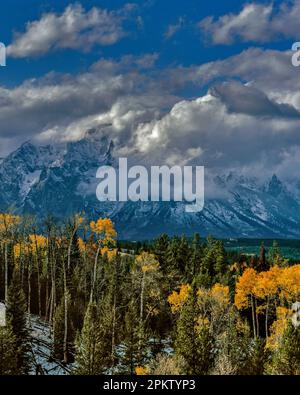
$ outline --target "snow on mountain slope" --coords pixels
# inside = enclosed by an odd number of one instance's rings
[[[97,184],[96,173],[98,167],[104,164],[115,165],[113,154],[113,144],[110,139],[96,130],[89,130],[83,139],[68,143],[63,147],[46,146],[42,147],[28,142],[0,162],[0,210],[12,210],[17,213],[35,214],[39,219],[51,214],[62,220],[73,213],[84,211],[88,217],[109,216],[115,221],[121,238],[141,239],[154,237],[163,232],[171,234],[191,234],[196,231],[203,235],[211,234],[220,237],[273,237],[300,238],[300,202],[275,175],[263,185],[252,179],[232,174],[215,177],[214,184],[222,193],[219,198],[206,200],[204,210],[200,213],[186,213],[184,202],[153,202],[99,203],[95,193]]]

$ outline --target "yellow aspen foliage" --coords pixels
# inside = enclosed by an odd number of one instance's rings
[[[81,253],[83,253],[87,252],[87,244],[83,239],[79,237],[78,240],[78,247]]]
[[[239,309],[249,308],[249,296],[254,294],[255,289],[257,281],[257,272],[252,268],[247,268],[242,275],[243,276],[240,276],[236,286],[235,302],[235,306]]]
[[[280,278],[280,287],[282,291],[281,294],[287,301],[294,301],[299,300],[300,296],[300,266],[299,264],[286,268],[282,269],[282,272]]]
[[[92,221],[90,224],[90,227],[92,231],[96,234],[98,241],[99,239],[102,241],[109,242],[113,242],[117,235],[113,222],[108,218],[100,218],[96,221]]]
[[[254,293],[256,297],[263,299],[269,297],[275,296],[278,292],[279,287],[280,283],[280,279],[282,271],[278,266],[274,266],[268,271],[262,272],[257,275],[256,284],[254,288]]]
[[[111,261],[117,254],[117,250],[116,248],[112,249],[108,248],[108,246],[106,246],[101,249],[101,253],[102,255],[106,255],[109,261]]]
[[[148,373],[148,369],[144,367],[140,366],[137,366],[135,369],[136,376],[137,375],[147,375]]]
[[[41,235],[29,235],[29,238],[30,246],[33,252],[36,252],[37,249],[42,249],[46,247],[47,245],[47,238]]]
[[[152,271],[158,270],[160,266],[154,255],[147,252],[142,252],[138,257],[137,255],[136,261],[137,265],[141,268],[142,272],[144,273]]]
[[[180,286],[179,291],[180,292],[174,291],[168,298],[168,303],[170,304],[172,313],[174,314],[178,312],[182,307],[187,300],[191,289],[191,286],[188,284],[184,284]]]
[[[16,226],[20,224],[21,222],[21,217],[19,216],[12,215],[10,214],[0,213],[0,233],[4,234],[7,233],[11,232],[14,228]]]
[[[280,306],[276,308],[276,315],[277,319],[275,320],[271,326],[270,331],[271,335],[268,337],[267,342],[267,347],[271,349],[277,349],[283,334],[287,326],[289,317],[290,317],[291,312],[288,308]]]
[[[228,304],[230,301],[229,288],[230,287],[217,283],[212,287],[211,292],[211,294],[212,298],[220,304],[223,305]]]

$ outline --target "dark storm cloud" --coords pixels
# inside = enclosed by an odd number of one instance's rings
[[[300,113],[296,108],[289,104],[279,103],[271,99],[263,92],[251,86],[242,84],[242,83],[235,81],[226,82],[220,83],[211,88],[210,91],[213,96],[219,97],[226,106],[229,112],[247,114],[247,115],[263,117],[277,117],[296,118],[300,118]]]

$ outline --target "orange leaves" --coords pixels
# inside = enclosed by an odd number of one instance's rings
[[[117,250],[113,248],[116,243],[115,239],[117,235],[113,222],[108,218],[100,218],[96,221],[92,221],[90,224],[90,227],[96,238],[98,242],[99,247],[102,255],[106,254],[109,260],[110,260],[117,254]]]
[[[31,246],[32,246],[34,251],[38,248],[45,248],[47,245],[47,240],[44,236],[40,235],[29,235],[29,239]]]
[[[221,306],[228,305],[230,301],[229,296],[229,287],[221,284],[217,283],[210,289],[206,289],[202,288],[197,291],[197,296],[199,305],[202,305],[210,301],[210,302]],[[168,300],[173,314],[177,313],[182,307],[188,298],[191,287],[189,284],[184,284],[180,286],[179,291],[173,291],[173,293],[169,295]]]
[[[282,289],[282,296],[283,296],[289,301],[296,301],[300,296],[300,266],[299,264],[287,268],[281,269],[280,282],[279,280],[281,291]]]
[[[99,238],[103,239],[112,240],[117,236],[117,234],[114,228],[113,222],[108,218],[100,218],[96,221],[91,221],[90,226],[91,229],[98,237]]]
[[[171,310],[173,314],[177,313],[182,307],[186,301],[189,295],[190,289],[191,291],[191,286],[188,284],[184,284],[180,286],[179,291],[180,292],[175,291],[168,297],[168,301],[171,307]]]
[[[148,373],[148,369],[144,367],[140,366],[137,366],[135,369],[136,376],[137,375],[147,375]]]
[[[256,273],[254,269],[246,269],[242,276],[239,279],[236,288],[235,303],[238,308],[242,308],[247,307],[247,297],[251,294],[260,299],[263,299],[278,296],[282,297],[289,302],[297,300],[300,295],[300,264],[285,268],[281,268],[277,266],[272,267],[269,271],[258,273]]]
[[[101,249],[101,253],[102,255],[106,255],[109,261],[111,261],[117,254],[117,249],[113,248],[115,249],[110,249],[106,246]]]
[[[248,306],[248,296],[252,295],[260,299],[264,299],[277,296],[282,297],[289,302],[297,300],[300,295],[300,265],[296,265],[286,268],[281,268],[277,266],[272,267],[269,271],[258,273],[256,273],[254,269],[246,269],[243,274],[239,279],[236,287],[235,304],[238,309],[247,308]]]
[[[21,217],[9,214],[1,213],[0,214],[0,233],[6,233],[6,234],[10,232],[14,229],[15,226],[19,225],[21,221]]]
[[[78,240],[78,247],[81,253],[86,253],[87,251],[87,244],[83,239],[79,237]]]
[[[280,276],[282,271],[281,270],[278,266],[274,266],[268,271],[259,273],[256,280],[257,280],[256,284],[254,288],[254,293],[256,297],[263,299],[269,297],[275,296],[278,292],[278,291],[280,284]]]
[[[248,298],[249,296],[254,294],[254,292],[257,282],[257,278],[258,276],[256,271],[252,268],[247,268],[244,272],[240,277],[236,286],[235,303],[236,307],[239,309],[247,308],[249,306],[249,302]]]
[[[19,258],[22,252],[24,254],[36,253],[39,251],[43,251],[47,246],[47,238],[41,235],[37,235],[33,234],[28,236],[28,241],[26,242],[18,243],[14,245],[14,254],[15,258]]]

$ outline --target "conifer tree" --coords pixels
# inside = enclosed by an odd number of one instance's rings
[[[18,276],[14,274],[10,285],[8,291],[7,318],[8,322],[10,322],[12,332],[15,337],[15,348],[17,360],[17,371],[21,374],[27,374],[29,367],[29,360],[28,353],[29,349],[28,336],[28,331],[26,327],[26,303],[24,294]]]
[[[90,303],[87,309],[81,334],[76,338],[76,346],[75,373],[81,375],[98,375],[104,372],[106,361],[102,358],[103,354],[103,350],[102,349],[104,345],[102,337],[102,331],[101,331],[99,319],[97,311],[97,307],[95,303]]]
[[[182,308],[177,325],[177,332],[175,344],[175,349],[178,355],[182,356],[186,363],[186,374],[190,374],[194,375],[199,374],[207,374],[212,366],[214,358],[213,349],[214,340],[207,325],[203,325],[199,327],[198,322],[199,312],[197,306],[197,291],[194,285],[186,302]]]
[[[265,246],[263,241],[261,244],[259,258],[258,266],[257,270],[260,271],[264,271],[268,269],[268,266],[266,258],[266,251]]]
[[[145,330],[144,326],[141,324],[138,310],[134,300],[131,300],[129,304],[128,309],[125,315],[124,338],[122,342],[124,350],[123,349],[121,361],[123,368],[122,373],[129,374],[134,374],[136,366],[143,366],[145,361],[144,360],[144,354],[146,341]]]
[[[300,327],[295,328],[290,320],[284,332],[278,348],[273,356],[273,360],[271,366],[271,370],[273,374],[288,375],[300,375]]]
[[[197,233],[195,233],[193,238],[190,256],[186,261],[186,265],[185,272],[186,280],[190,283],[194,280],[195,276],[199,273],[202,255],[202,249],[200,235]]]
[[[13,333],[10,322],[4,327],[0,327],[0,376],[7,375],[14,375],[20,372],[17,367],[18,360],[17,362],[17,356],[16,337]]]

